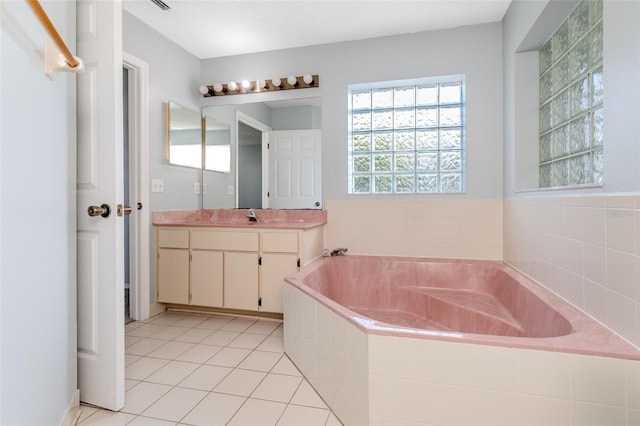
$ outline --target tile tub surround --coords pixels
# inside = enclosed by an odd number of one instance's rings
[[[259,221],[253,222],[247,219],[248,209],[211,209],[207,210],[189,210],[153,212],[152,216],[153,224],[158,226],[162,225],[183,226],[210,226],[233,227],[253,227],[283,229],[307,229],[327,224],[327,210],[267,210],[253,209]]]
[[[482,424],[501,425],[635,425],[640,424],[640,361],[618,358],[449,341],[432,338],[414,338],[401,336],[370,334],[290,283],[285,283],[285,315],[284,344],[286,353],[345,425],[435,424],[440,425]]]

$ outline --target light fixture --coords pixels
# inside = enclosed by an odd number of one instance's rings
[[[265,92],[319,87],[319,79],[318,75],[306,74],[302,76],[291,75],[285,78],[273,78],[270,80],[257,79],[259,80],[242,80],[239,84],[235,81],[230,81],[226,84],[216,83],[210,86],[203,86],[199,87],[200,93],[205,97]]]

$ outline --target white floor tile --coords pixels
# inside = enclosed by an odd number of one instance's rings
[[[125,367],[142,358],[142,357],[137,355],[125,354]]]
[[[228,331],[239,332],[243,332],[251,326],[256,323],[256,320],[244,318],[234,318],[233,320],[221,327],[221,330]]]
[[[171,390],[143,412],[143,416],[178,422],[197,405],[207,394],[203,391],[181,388],[173,388]]]
[[[207,361],[206,364],[211,365],[215,365],[229,367],[235,367],[241,363],[252,351],[247,349],[243,349],[235,348],[225,347]]]
[[[208,337],[201,341],[200,343],[221,346],[226,346],[241,334],[237,332],[223,331],[218,330],[214,332]]]
[[[156,339],[167,340],[172,340],[176,338],[189,330],[189,328],[172,326],[167,326],[162,330],[150,336],[150,338]]]
[[[280,353],[284,353],[284,345],[282,336],[278,336],[270,335],[257,347],[258,350],[276,352]]]
[[[125,379],[125,391],[127,391],[139,383],[141,382],[136,380]]]
[[[174,326],[191,328],[196,326],[200,324],[210,318],[210,316],[204,315],[193,314],[180,320],[174,324]]]
[[[208,319],[205,321],[197,325],[196,328],[199,328],[213,330],[217,330],[232,320],[234,318],[230,317],[217,316]]]
[[[191,328],[186,332],[182,334],[173,340],[190,343],[199,343],[207,337],[212,334],[212,330],[195,328]]]
[[[161,397],[171,390],[172,386],[144,382],[140,382],[135,386],[128,390],[125,395],[125,406],[121,411],[121,412],[133,414],[140,414],[154,403]]]
[[[136,343],[143,339],[142,337],[137,337],[129,335],[125,335],[125,347],[128,347],[135,343]]]
[[[274,332],[270,334],[273,336],[284,336],[284,326],[282,323],[280,326],[273,331]]]
[[[302,374],[300,372],[290,359],[285,355],[280,358],[280,359],[273,369],[270,371],[273,373],[289,375],[297,376],[302,378]]]
[[[165,325],[155,324],[141,323],[141,325],[135,328],[130,331],[126,331],[125,334],[129,336],[145,338],[151,336],[151,335],[160,331],[166,327]]]
[[[188,350],[194,347],[194,344],[190,343],[170,341],[164,345],[153,351],[146,356],[157,358],[168,359],[174,359],[176,358]]]
[[[84,405],[81,404],[80,409],[80,415],[78,419],[78,424],[82,423],[85,420],[90,416],[97,412],[99,410],[97,407],[93,407]]]
[[[326,422],[325,426],[342,426],[342,422],[335,416],[335,414],[331,412]]]
[[[143,380],[150,375],[168,363],[170,361],[161,359],[144,357],[134,362],[125,368],[125,378],[133,380]]]
[[[127,334],[135,329],[140,327],[144,325],[145,323],[137,321],[132,321],[125,325],[125,334]]]
[[[127,426],[175,426],[177,423],[170,421],[168,421],[141,416],[137,416],[134,420],[127,424]]]
[[[165,312],[165,313],[157,315],[151,318],[148,322],[153,324],[157,324],[172,325],[190,315],[190,314],[186,313],[172,312]]]
[[[174,386],[178,384],[197,369],[199,365],[197,364],[178,361],[172,361],[167,364],[146,378],[145,381]]]
[[[289,403],[289,402],[299,386],[302,379],[298,377],[275,374],[268,374],[251,395],[252,398],[269,400],[278,402]]]
[[[245,426],[250,425],[254,426],[271,425],[275,425],[282,414],[286,407],[286,404],[269,401],[250,399],[248,399],[242,407],[238,411],[228,424],[231,425]]]
[[[201,344],[198,344],[191,349],[185,352],[181,355],[176,358],[176,360],[188,362],[198,363],[200,364],[204,363],[218,353],[222,348],[221,346],[217,346]]]
[[[277,424],[280,426],[324,426],[330,413],[329,409],[322,409],[292,405],[288,405]]]
[[[210,391],[214,389],[233,369],[226,367],[204,365],[201,366],[190,375],[178,384],[182,387]]]
[[[134,355],[145,356],[151,352],[155,350],[161,346],[167,343],[167,341],[147,338],[143,338],[143,339],[135,343],[130,346],[125,348],[125,353]]]
[[[244,369],[268,372],[271,371],[278,361],[283,355],[273,352],[254,351],[246,357],[238,367]]]
[[[245,332],[259,334],[264,334],[268,335],[270,334],[281,325],[281,322],[260,320],[255,323],[247,329],[246,328]]]
[[[256,388],[266,375],[266,373],[239,369],[235,369],[227,375],[218,385],[214,390],[220,393],[224,393],[248,397]]]
[[[197,426],[207,426],[226,425],[229,420],[245,402],[246,398],[237,396],[217,393],[209,393],[183,420],[184,423]]]
[[[291,404],[320,408],[324,409],[328,408],[326,404],[309,383],[308,384],[307,379],[303,380],[292,399]]]
[[[94,413],[88,417],[82,422],[82,426],[121,426],[125,425],[129,422],[135,418],[135,415],[130,414],[99,409]]]
[[[231,347],[249,349],[253,350],[265,340],[266,335],[246,333],[243,333],[227,345]]]

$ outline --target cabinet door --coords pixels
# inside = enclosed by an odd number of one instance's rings
[[[258,262],[258,253],[253,253],[224,252],[224,307],[232,309],[254,310],[258,310],[258,279],[259,275]]]
[[[262,255],[261,286],[261,291],[260,296],[262,300],[261,311],[283,313],[282,289],[284,277],[297,271],[297,254],[286,254],[266,253]]]
[[[195,250],[191,252],[191,297],[190,304],[194,305],[214,307],[223,307],[223,253],[218,251],[203,251]]]
[[[189,251],[181,249],[161,249],[158,249],[157,279],[158,297],[159,302],[183,304],[187,304],[189,300]]]

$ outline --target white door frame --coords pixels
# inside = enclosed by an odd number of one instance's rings
[[[271,127],[248,115],[239,111],[236,111],[236,128],[235,143],[236,149],[235,162],[236,178],[235,185],[236,189],[235,194],[235,205],[237,208],[239,202],[238,195],[238,189],[239,137],[239,123],[243,123],[261,132],[262,136],[262,208],[265,209],[269,208],[269,199],[267,195],[269,190],[268,185],[269,158],[268,149],[268,132],[272,130]]]
[[[127,52],[123,52],[123,67],[128,70],[129,80],[129,129],[130,201],[133,211],[130,217],[130,255],[131,259],[130,284],[130,317],[135,320],[144,320],[150,317],[150,272],[149,219],[150,215],[149,206],[149,134],[148,85],[149,65],[145,62]],[[137,202],[143,207],[139,211]]]

